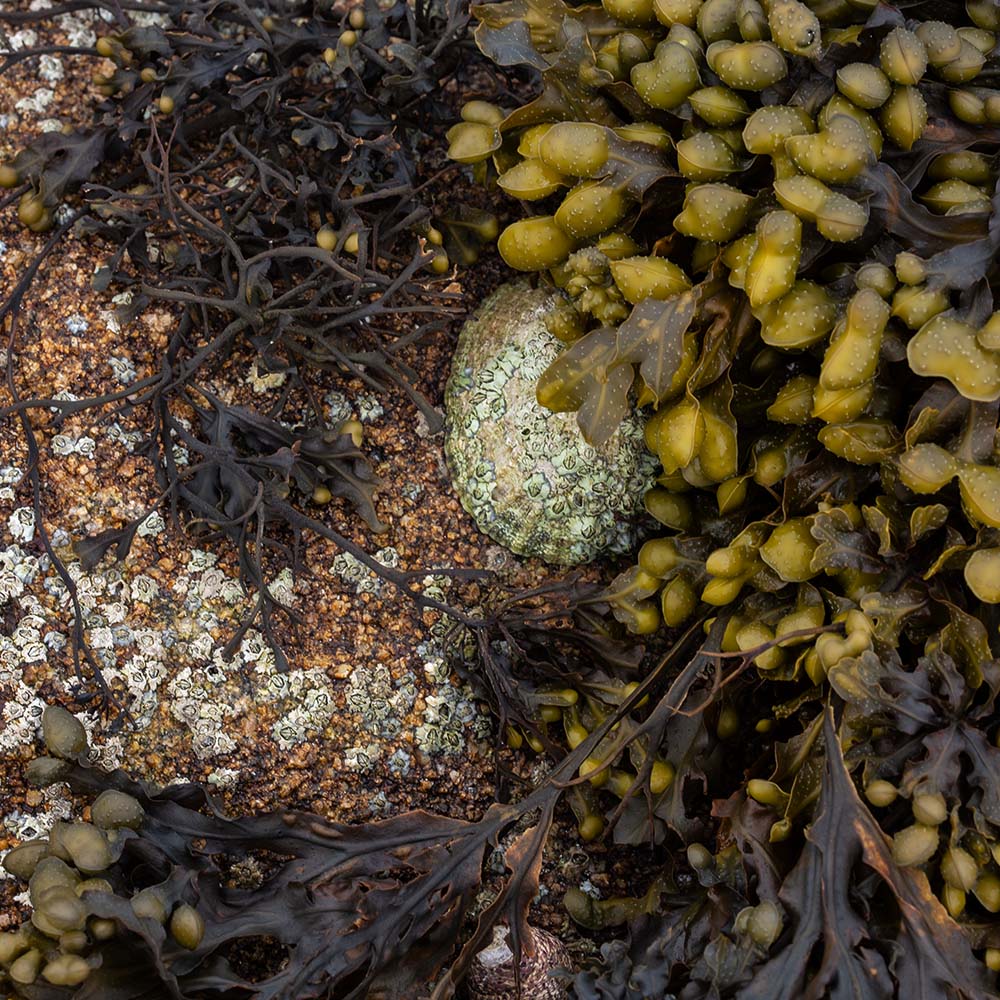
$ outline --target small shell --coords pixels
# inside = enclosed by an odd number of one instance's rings
[[[574,413],[555,413],[538,404],[535,387],[541,374],[558,355],[562,346],[544,326],[544,316],[558,299],[550,292],[521,281],[501,286],[461,330],[445,395],[447,422],[445,453],[456,494],[482,531],[517,554],[565,566],[584,563],[606,554],[622,554],[635,544],[643,495],[652,485],[656,462],[643,445],[643,417],[629,414],[605,445],[595,449],[584,441]]]
[[[559,938],[542,929],[532,928],[534,954],[530,957],[522,951],[520,968],[521,978],[521,1000],[565,1000],[568,988],[549,974],[559,968],[571,970],[571,962],[569,953]],[[513,956],[507,940],[508,928],[496,925],[492,943],[476,955],[472,963],[467,981],[470,1000],[519,1000],[515,987]]]

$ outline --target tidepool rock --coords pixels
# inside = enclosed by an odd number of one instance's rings
[[[563,347],[545,328],[542,318],[553,302],[552,293],[520,281],[501,286],[466,323],[460,334],[445,397],[447,420],[445,453],[458,497],[481,531],[516,553],[564,566],[588,562],[603,554],[622,554],[633,548],[643,495],[652,486],[656,462],[644,447],[641,416],[630,415],[605,445],[598,449],[584,442],[574,413],[552,413],[537,402],[535,389],[538,378]]]

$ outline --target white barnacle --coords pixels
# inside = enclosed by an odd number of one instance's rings
[[[30,29],[24,29],[20,31],[11,33],[7,38],[8,46],[0,51],[11,52],[31,48],[37,44],[38,38],[37,33]]]
[[[262,635],[256,630],[248,630],[241,641],[240,651],[244,661],[250,663],[256,663],[261,657],[267,647]]]
[[[28,543],[32,541],[35,535],[36,523],[34,510],[30,507],[21,507],[14,510],[8,519],[8,527],[11,535],[16,542]]]
[[[367,394],[357,398],[356,403],[360,420],[365,423],[373,422],[384,414],[384,409],[375,395]]]
[[[283,604],[290,605],[295,602],[294,583],[294,578],[290,568],[284,567],[277,575],[270,585],[270,589],[273,596]]]
[[[217,561],[217,555],[206,550],[192,549],[188,560],[187,569],[190,574],[199,573],[214,566]]]
[[[109,356],[108,363],[116,380],[122,384],[128,384],[135,380],[137,373],[131,359],[123,356]]]
[[[147,537],[159,535],[166,530],[166,524],[161,514],[157,511],[152,511],[144,520],[137,530],[137,534],[141,537]]]
[[[31,663],[44,662],[47,658],[47,650],[44,644],[39,641],[36,641],[27,643],[21,647],[20,652],[24,663]]]
[[[109,627],[103,626],[90,629],[88,639],[90,646],[95,649],[109,649],[114,647],[114,639],[112,631]]]
[[[12,569],[0,569],[0,604],[21,596],[24,590],[24,585]]]
[[[11,636],[11,640],[19,647],[23,647],[28,644],[40,641],[40,631],[30,623],[22,619],[14,630]]]
[[[43,637],[43,641],[46,647],[54,651],[58,651],[66,647],[68,640],[66,635],[60,632],[53,630],[49,630]]]
[[[148,604],[152,602],[157,596],[159,592],[159,585],[150,577],[144,574],[139,574],[130,581],[130,595],[133,602]]]

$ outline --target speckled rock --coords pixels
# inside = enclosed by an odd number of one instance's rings
[[[652,485],[655,459],[645,450],[641,417],[629,416],[606,444],[597,450],[583,440],[574,413],[553,413],[536,402],[535,388],[538,378],[560,351],[562,345],[544,328],[543,317],[553,301],[550,291],[531,288],[527,281],[503,285],[487,299],[461,331],[445,396],[447,419],[445,450],[455,489],[463,505],[483,532],[518,554],[562,565],[586,563],[601,555],[626,553],[636,542],[636,524],[644,492]]]

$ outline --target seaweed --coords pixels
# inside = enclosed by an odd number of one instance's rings
[[[60,762],[59,778],[90,797],[111,791],[130,797],[142,818],[136,828],[120,827],[109,833],[113,862],[105,874],[110,891],[87,892],[82,897],[91,921],[114,920],[116,933],[88,955],[91,971],[73,997],[136,1000],[144,996],[290,998],[383,996],[403,998],[418,995],[441,971],[481,882],[484,858],[514,822],[541,809],[541,815],[512,841],[504,854],[512,875],[480,922],[477,941],[502,914],[523,934],[526,907],[537,890],[538,865],[554,802],[551,789],[523,800],[516,806],[493,805],[477,823],[415,811],[356,827],[289,810],[229,819],[200,785],[175,784],[163,789],[133,780],[123,771],[104,772],[87,764],[84,753]],[[196,908],[203,928],[196,942],[178,942],[166,918],[184,904]],[[250,979],[238,969],[238,948],[260,939],[268,941],[266,968]],[[255,857],[263,875],[251,888],[232,885],[226,874],[235,862]],[[13,982],[15,991],[32,1000],[67,996],[63,988]],[[138,894],[153,895],[165,908],[163,922],[138,909]],[[454,969],[438,983],[435,997],[453,996],[453,978],[469,957],[465,951]],[[44,899],[33,893],[44,914]]]
[[[492,221],[459,206],[434,219],[422,199],[432,181],[416,168],[427,133],[440,133],[442,85],[466,72],[459,11],[396,7],[354,18],[307,5],[301,19],[240,4],[162,4],[180,30],[134,29],[123,11],[101,51],[117,68],[98,82],[108,100],[92,128],[38,142],[8,169],[26,226],[56,231],[6,307],[12,345],[25,333],[20,307],[42,262],[72,225],[113,245],[97,284],[131,291],[126,316],[152,302],[172,304],[180,316],[158,372],[121,392],[88,401],[21,399],[10,361],[7,381],[29,443],[36,512],[42,490],[30,413],[116,405],[144,417],[161,499],[191,526],[238,547],[242,581],[260,595],[252,617],[275,644],[269,558],[294,565],[307,533],[328,538],[423,606],[451,618],[450,655],[492,706],[509,749],[540,755],[530,780],[496,761],[498,799],[476,823],[416,812],[357,827],[290,810],[231,819],[196,785],[156,788],[84,764],[79,746],[28,771],[88,793],[119,789],[140,803],[143,822],[107,838],[113,894],[84,892],[88,920],[115,919],[115,940],[88,939],[78,995],[275,997],[453,995],[497,924],[508,925],[515,969],[534,948],[528,917],[556,819],[570,811],[583,844],[599,843],[631,878],[640,852],[645,866],[624,896],[596,899],[572,885],[562,901],[578,928],[603,940],[603,964],[564,975],[566,993],[580,1000],[993,996],[1000,957],[1000,751],[997,740],[1000,477],[997,464],[996,173],[996,94],[951,85],[941,62],[911,84],[885,40],[913,48],[908,28],[943,16],[985,47],[997,28],[991,3],[824,9],[824,53],[813,60],[784,39],[786,76],[760,90],[755,65],[737,130],[716,135],[694,96],[658,86],[657,51],[673,52],[683,85],[719,85],[745,33],[782,35],[773,5],[720,5],[725,25],[692,75],[694,29],[671,30],[627,1],[573,6],[554,0],[509,0],[476,8],[478,47],[505,72],[522,65],[536,92],[476,102],[447,140],[480,181],[535,160],[573,191],[499,245],[514,265],[545,272],[565,298],[551,325],[570,344],[539,385],[543,404],[577,413],[584,435],[599,443],[632,407],[652,407],[646,441],[664,466],[645,508],[660,526],[609,585],[560,578],[517,594],[475,569],[477,607],[455,609],[418,592],[419,575],[380,566],[342,532],[299,508],[339,499],[377,532],[373,474],[353,425],[327,426],[315,401],[317,371],[402,390],[434,425],[400,353],[456,304],[443,273],[491,237]],[[892,73],[882,155],[854,141],[854,176],[832,179],[820,145],[844,126],[836,77],[861,59]],[[236,357],[285,376],[287,388],[266,414],[223,400],[211,383],[220,363]],[[741,128],[755,101],[758,113],[783,104],[811,119],[779,149]],[[64,944],[44,927],[64,911],[35,884],[33,948],[51,962]],[[85,563],[128,552],[138,521],[77,543]],[[821,214],[795,200],[781,181],[808,176],[839,188]],[[505,871],[493,901],[472,920],[489,852],[503,842]],[[719,192],[677,149],[698,136],[730,186]],[[69,853],[63,826],[11,862],[15,870]],[[234,942],[270,940],[279,963],[248,976]],[[259,856],[265,877],[252,889],[226,883],[233,858]],[[771,297],[747,288],[751,261],[780,285]],[[27,984],[16,990],[46,1000],[66,992]],[[996,77],[995,58],[983,52],[981,84]],[[949,189],[970,199],[945,216]],[[171,456],[179,444],[195,457],[183,468]],[[800,21],[815,12],[781,0]]]

